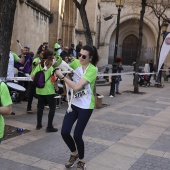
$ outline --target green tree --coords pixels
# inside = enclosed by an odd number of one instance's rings
[[[73,2],[74,2],[76,6],[79,11],[81,18],[84,30],[86,40],[86,44],[91,45],[93,45],[93,40],[91,34],[90,28],[88,20],[87,15],[85,8],[86,4],[87,4],[87,0],[81,0],[81,2],[76,1],[78,0],[73,0]]]
[[[9,54],[11,41],[13,26],[14,21],[14,17],[16,6],[16,4],[17,0],[0,0],[0,77],[6,77],[7,73],[7,70],[9,58]]]

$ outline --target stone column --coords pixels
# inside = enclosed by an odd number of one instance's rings
[[[73,39],[75,24],[75,6],[72,0],[68,0],[66,1],[65,2],[64,17],[62,25],[62,33],[63,45],[66,46],[70,47],[71,43],[73,43],[74,40]]]
[[[50,7],[51,11],[53,14],[53,16],[52,23],[50,23],[49,32],[49,47],[53,50],[54,45],[57,41],[58,38],[61,38],[60,25],[62,23],[60,23],[62,19],[61,14],[61,8],[62,0],[57,1],[55,0],[51,0]]]

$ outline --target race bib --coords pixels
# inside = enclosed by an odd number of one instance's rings
[[[87,94],[87,90],[86,89],[82,89],[84,90],[79,91],[74,94],[74,98],[79,98],[86,94]]]

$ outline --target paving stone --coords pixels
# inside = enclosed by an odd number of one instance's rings
[[[113,169],[111,170],[128,170],[131,166],[132,165],[136,162],[136,159],[134,158],[121,155],[114,153],[113,155],[113,152],[105,151],[98,156],[92,160],[91,159],[90,163],[95,164],[96,164],[100,165],[104,167],[109,167]],[[97,170],[96,168],[95,170]]]
[[[28,143],[28,144],[14,149],[13,151],[28,155],[36,157],[42,159],[50,161],[61,164],[65,164],[65,163],[69,158],[70,152],[67,147],[62,138],[60,134],[58,135],[52,135],[52,134],[48,136],[33,142]],[[85,145],[86,148],[85,153],[85,158],[87,162],[95,157],[99,154],[104,151],[108,148],[108,146],[96,144],[95,142],[87,142],[86,140]],[[47,151],[48,149],[48,153]]]
[[[137,170],[138,166],[139,167],[141,168],[139,170],[164,170],[162,169],[170,170],[170,159],[166,158],[164,158],[156,156],[145,154],[144,154],[128,169],[131,170]]]
[[[146,99],[140,100],[140,102],[135,102],[134,105],[143,106],[143,107],[147,107],[147,106],[155,108],[164,109],[169,105],[167,104],[165,104],[155,103],[160,100],[157,99],[157,96],[150,96],[150,97]],[[148,99],[151,98],[153,99]]]
[[[0,170],[3,166],[3,169],[1,170],[43,170],[40,168],[38,168],[30,166],[16,162],[6,159],[2,158],[0,158],[0,168],[1,166]]]
[[[166,131],[170,132],[170,127],[166,129]],[[170,126],[170,122],[169,125]]]
[[[119,111],[132,114],[137,114],[147,116],[153,116],[160,112],[160,110],[155,110],[154,108],[152,109],[147,107],[147,105],[145,105],[145,103],[143,107],[142,104],[134,103],[134,106],[125,106],[117,110]],[[146,103],[148,102],[143,102]],[[149,106],[151,105],[148,105],[148,107]]]
[[[156,140],[150,148],[151,149],[162,151],[166,152],[170,152],[170,136],[168,135],[163,135],[165,134],[161,135],[158,139],[159,140]]]
[[[139,126],[144,123],[144,122],[148,120],[148,118],[135,116],[133,115],[120,114],[115,111],[116,112],[110,112],[106,113],[103,115],[98,116],[97,119],[103,120],[115,123],[128,125],[132,125]],[[119,109],[120,110],[123,108]],[[133,110],[132,107],[131,109]]]
[[[37,121],[37,117],[35,113],[33,114],[25,114],[17,116],[18,115],[9,118],[11,121],[11,119],[19,122],[31,124],[35,127],[36,127]],[[64,115],[65,112],[63,110],[63,114],[61,111],[59,113],[55,112],[57,113],[55,114],[53,122],[54,122],[54,126],[55,126],[60,123],[62,122]],[[44,111],[42,122],[42,124],[45,128],[47,126],[48,116],[48,111]]]
[[[113,152],[114,155],[115,153],[121,155],[134,158],[136,159],[140,157],[141,157],[141,155],[147,150],[145,149],[144,149],[136,147],[132,147],[132,146],[120,143],[116,143],[114,144],[110,147],[109,147],[108,151],[111,152]]]
[[[89,122],[84,133],[87,136],[93,137],[106,140],[115,142],[116,141],[120,140],[123,137],[127,134],[131,132],[133,130],[131,129],[126,128],[122,127],[119,127],[111,125],[107,125],[107,127],[105,124],[98,122]],[[92,129],[94,130],[91,130]]]
[[[119,141],[119,143],[127,144],[133,146],[141,148],[149,148],[154,142],[154,140],[150,139],[143,138],[137,137],[135,137],[127,135],[128,136],[126,136]]]

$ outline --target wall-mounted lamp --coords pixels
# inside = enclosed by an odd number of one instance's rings
[[[106,21],[109,20],[113,18],[113,15],[109,15],[111,16],[104,17],[105,22]]]
[[[165,39],[167,31],[167,29],[169,24],[166,22],[164,20],[161,26],[163,37],[163,39]]]
[[[111,14],[110,16],[106,16],[108,17],[103,16],[105,21],[107,21],[113,18],[114,15],[118,15],[116,14]]]

